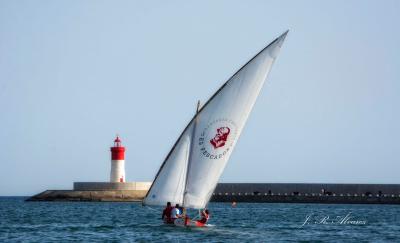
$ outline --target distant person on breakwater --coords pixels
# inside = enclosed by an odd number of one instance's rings
[[[171,213],[173,208],[172,209],[171,202],[167,202],[167,206],[166,207],[163,211],[162,216],[162,221],[163,219],[165,223],[169,224],[173,223],[173,221],[171,217]]]

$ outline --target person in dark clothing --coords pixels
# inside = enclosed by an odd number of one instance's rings
[[[173,221],[171,218],[171,212],[173,208],[171,206],[171,202],[167,202],[167,206],[166,207],[163,211],[162,216],[162,220],[164,220],[164,222],[169,224],[174,222]]]

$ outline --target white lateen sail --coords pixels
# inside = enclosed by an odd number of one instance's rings
[[[168,201],[173,204],[178,203],[188,208],[204,208],[208,202],[215,188],[242,130],[273,63],[277,56],[287,33],[285,32],[261,51],[230,78],[205,104],[197,113],[184,130],[163,163],[155,178],[151,187],[143,201],[143,205],[165,205]]]

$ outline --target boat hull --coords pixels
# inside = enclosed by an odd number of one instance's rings
[[[180,227],[208,227],[208,225],[203,223],[201,223],[197,221],[190,220],[186,220],[183,218],[179,218],[174,221],[174,225]]]

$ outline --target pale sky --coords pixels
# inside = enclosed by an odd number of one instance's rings
[[[400,1],[180,1],[24,1],[0,0],[0,195],[31,195],[47,189],[71,189],[73,181],[108,181],[110,168],[110,146],[117,132],[126,148],[126,172],[128,181],[151,181],[168,152],[194,113],[197,100],[205,101],[238,69],[267,44],[286,30],[290,30],[280,54],[260,95],[241,137],[221,178],[221,182],[310,182],[333,183],[400,183],[400,112]]]

